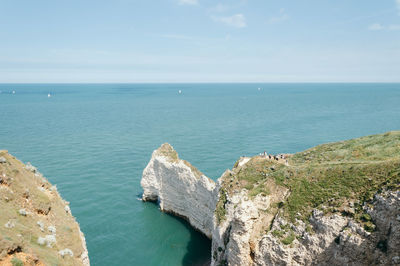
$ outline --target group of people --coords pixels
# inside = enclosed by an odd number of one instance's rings
[[[286,155],[282,154],[275,155],[269,154],[265,151],[263,152],[265,153],[260,153],[260,156],[264,156],[266,158],[270,160],[274,160],[279,161],[281,158],[281,160],[285,160],[285,165],[288,165],[288,161]]]

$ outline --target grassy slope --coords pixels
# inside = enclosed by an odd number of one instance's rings
[[[281,209],[286,217],[293,221],[297,218],[307,220],[313,208],[323,208],[325,212],[338,212],[355,217],[358,221],[364,221],[367,229],[373,229],[370,223],[361,208],[364,202],[369,202],[375,193],[385,188],[394,189],[400,189],[400,131],[384,133],[335,143],[324,144],[296,154],[289,158],[289,166],[264,159],[259,156],[253,157],[244,167],[234,168],[232,176],[223,177],[223,191],[229,193],[242,188],[248,189],[249,195],[253,197],[260,193],[271,194],[271,179],[275,185],[285,187],[290,190],[290,194],[286,200],[277,204],[277,208]],[[216,208],[217,220],[223,220],[224,213],[223,205],[220,201]],[[354,212],[347,213],[348,206],[354,206]]]
[[[67,256],[63,259],[58,254],[59,250],[67,248],[71,249],[74,253],[75,257],[80,255],[83,250],[79,233],[79,227],[72,215],[66,213],[63,201],[57,192],[50,191],[51,184],[44,179],[25,169],[25,165],[4,151],[0,151],[0,156],[6,157],[7,163],[0,163],[0,174],[3,181],[0,183],[0,264],[2,264],[2,260],[7,260],[7,251],[11,246],[20,247],[20,251],[15,252],[13,255],[19,257],[18,253],[28,254],[28,257],[37,258],[42,263],[46,265],[82,265],[81,261],[77,258],[71,258]],[[51,233],[47,231],[50,225],[55,226],[57,231],[56,236],[57,243],[51,248],[39,245],[37,239]],[[23,208],[30,213],[26,216],[21,215],[17,212]],[[37,224],[37,220],[43,222],[45,231],[43,233]],[[12,228],[6,228],[5,225],[9,220],[16,225]],[[38,188],[43,187],[44,191]]]

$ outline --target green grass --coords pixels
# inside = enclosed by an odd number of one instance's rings
[[[391,161],[365,164],[351,165],[345,163],[331,166],[311,166],[298,170],[294,178],[288,179],[284,184],[292,191],[284,207],[286,212],[293,220],[298,212],[305,214],[303,218],[307,218],[307,210],[325,205],[335,208],[340,207],[343,203],[348,201],[364,203],[372,200],[375,193],[386,187],[390,189],[399,188],[400,178],[400,161]]]
[[[284,245],[288,245],[292,243],[296,237],[294,233],[292,232],[288,235],[290,236],[285,237],[282,241],[282,242]]]
[[[158,150],[158,152],[172,161],[178,161],[179,159],[178,154],[173,148],[170,144],[166,143],[165,143],[161,145],[161,146]]]
[[[11,261],[12,265],[13,266],[23,266],[24,264],[21,260],[15,257],[13,257]]]
[[[270,193],[269,189],[264,184],[260,184],[262,185],[256,186],[257,187],[251,189],[249,193],[250,197],[252,197],[252,198],[256,196],[257,195],[261,194],[263,196],[269,195]]]
[[[374,194],[385,188],[390,189],[400,189],[400,132],[390,132],[385,134],[371,136],[335,143],[321,145],[303,152],[294,155],[290,160],[290,166],[277,169],[271,176],[276,183],[289,188],[291,192],[283,207],[285,213],[293,222],[295,218],[300,218],[304,220],[309,217],[313,208],[328,206],[333,211],[339,211],[343,205],[353,201],[359,204],[355,208],[356,213],[355,218],[359,220],[363,217],[362,204],[372,200]],[[296,217],[299,212],[302,217]],[[367,228],[372,229],[370,223]]]
[[[371,202],[375,194],[385,189],[392,190],[400,190],[400,131],[394,131],[383,134],[369,136],[340,142],[324,144],[293,155],[289,160],[289,166],[284,165],[255,156],[244,166],[233,169],[233,176],[224,177],[222,185],[228,194],[235,190],[248,189],[250,198],[262,193],[266,194],[277,193],[271,190],[272,184],[289,189],[290,193],[281,206],[282,214],[294,223],[297,218],[307,221],[313,209],[325,207],[323,212],[339,212],[351,216],[364,225],[368,231],[376,230],[373,222],[363,211],[362,204]],[[344,207],[349,207],[351,202],[354,206],[354,213],[347,213]],[[217,206],[218,213],[223,214],[222,207],[226,204],[221,204]],[[235,182],[229,181],[234,178]]]
[[[233,189],[243,187],[247,189],[249,193],[250,197],[254,197],[259,194],[268,195],[271,193],[270,189],[265,184],[269,177],[276,171],[283,168],[283,165],[275,163],[274,161],[270,161],[259,157],[254,157],[236,172],[234,178],[239,182],[238,186],[233,186]]]
[[[350,163],[378,161],[392,159],[400,159],[400,131],[393,131],[382,134],[374,135],[333,143],[323,144],[296,154],[291,158],[291,162],[296,164],[308,162],[319,163],[331,163],[335,162],[340,163],[345,162]]]
[[[275,230],[271,232],[273,236],[280,238],[285,234],[285,231],[281,230]]]
[[[225,219],[226,213],[225,205],[227,202],[227,198],[226,193],[224,189],[221,189],[219,193],[219,199],[217,203],[215,212],[217,219],[218,223],[220,223]]]
[[[169,161],[174,162],[179,162],[180,159],[177,152],[176,152],[170,144],[166,143],[165,143],[161,145],[161,147],[156,151],[160,154],[167,158],[168,158]],[[203,174],[203,173],[187,161],[186,160],[182,160],[183,163],[188,166],[197,178],[200,178]]]

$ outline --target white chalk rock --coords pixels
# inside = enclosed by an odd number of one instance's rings
[[[211,239],[213,224],[213,215],[216,203],[216,184],[189,163],[183,160],[179,159],[177,154],[171,145],[167,144],[163,144],[160,148],[154,151],[151,159],[147,166],[144,170],[141,184],[144,190],[142,198],[145,201],[159,201],[161,211],[173,213],[188,220],[192,226],[206,235]]]
[[[73,253],[70,249],[66,248],[67,249],[60,250],[58,253],[60,256],[64,258],[66,256],[68,256],[73,257]]]

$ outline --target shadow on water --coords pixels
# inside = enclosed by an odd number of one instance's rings
[[[180,217],[175,216],[171,214],[167,214],[172,217],[181,223],[190,233],[190,239],[186,247],[187,251],[185,255],[182,260],[182,265],[186,266],[190,265],[199,266],[205,266],[211,264],[211,240],[207,238],[204,234],[196,230],[190,225],[188,221]]]
[[[183,258],[181,265],[186,266],[207,266],[211,264],[211,240],[202,233],[194,229],[187,220],[181,217],[168,213],[163,213],[177,221],[181,224],[187,229],[190,234],[190,239],[186,247],[186,253]],[[148,203],[158,205],[158,202],[146,202]],[[143,194],[138,194],[136,198],[141,198]]]

